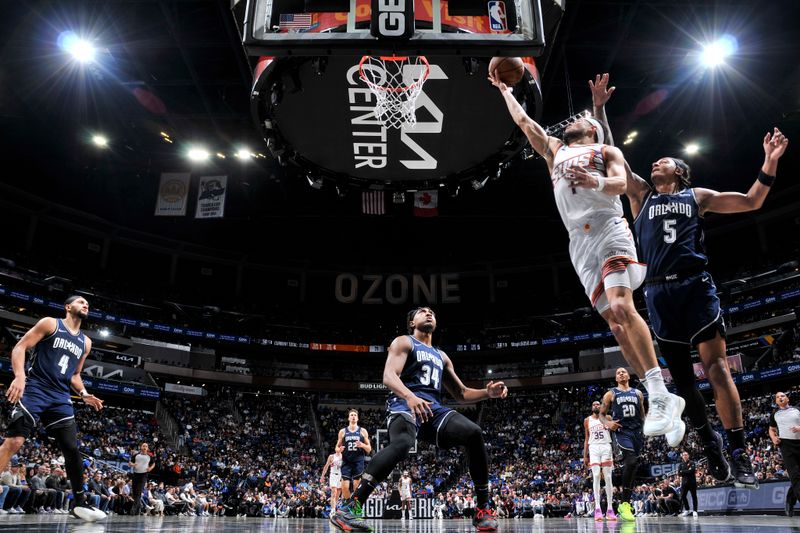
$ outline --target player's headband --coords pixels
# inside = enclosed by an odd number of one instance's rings
[[[77,295],[72,295],[65,300],[64,305],[69,305],[76,301],[78,299],[82,298],[81,296]]]
[[[584,118],[592,125],[596,128],[597,134],[597,141],[600,145],[604,143],[604,130],[600,122],[594,118],[588,116]]]

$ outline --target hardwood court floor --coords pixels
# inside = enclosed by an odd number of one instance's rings
[[[36,515],[0,516],[0,531],[11,531],[19,533],[140,533],[158,532],[177,533],[236,533],[253,532],[276,533],[339,533],[324,519],[283,519],[261,518],[141,517],[113,516],[100,522],[86,523],[67,516]],[[674,533],[800,533],[800,518],[750,515],[746,516],[720,516],[692,518],[639,518],[633,523],[597,523],[590,519],[543,519],[501,520],[499,533],[633,533],[637,532]],[[477,533],[467,520],[428,520],[420,519],[407,522],[396,520],[369,520],[375,533]]]

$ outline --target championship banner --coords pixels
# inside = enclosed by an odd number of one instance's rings
[[[155,212],[155,216],[184,216],[186,213],[186,208],[188,196],[190,175],[189,173],[162,173],[159,187],[156,207]]]
[[[224,208],[227,184],[227,176],[205,176],[200,178],[198,190],[197,205],[195,213],[195,218],[221,218],[224,214]]]

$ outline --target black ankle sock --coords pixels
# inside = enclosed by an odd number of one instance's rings
[[[487,507],[489,503],[489,489],[488,485],[480,485],[482,486],[475,485],[476,499],[476,503],[479,508]]]
[[[736,428],[726,429],[726,434],[728,439],[729,447],[729,452],[733,455],[734,452],[738,450],[742,450],[746,449],[743,427]]]

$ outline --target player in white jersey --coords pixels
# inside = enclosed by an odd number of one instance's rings
[[[412,489],[411,491],[412,480],[408,471],[404,471],[399,482],[400,487],[399,490],[401,502],[401,519],[405,521],[405,513],[407,512],[409,520],[414,519],[411,512],[412,504]]]
[[[337,507],[338,501],[341,491],[341,486],[342,478],[341,469],[343,458],[342,453],[344,445],[334,449],[334,453],[329,455],[322,473],[320,483],[324,488],[325,482],[325,473],[330,469],[329,485],[331,492],[331,498],[330,503],[331,509],[331,513],[335,512]]]
[[[605,416],[600,414],[601,403],[595,400],[592,405],[592,415],[585,418],[584,423],[585,438],[584,443],[584,463],[592,470],[595,505],[594,517],[596,521],[603,521],[600,499],[601,472],[604,479],[607,501],[606,519],[615,522],[617,518],[613,510],[613,486],[612,482],[613,460],[610,432],[606,427],[602,420]]]
[[[581,118],[564,129],[563,140],[549,136],[541,126],[528,116],[509,88],[498,79],[490,77],[490,81],[499,89],[515,122],[526,135],[531,145],[545,160],[550,172],[557,206],[570,238],[569,250],[573,265],[593,305],[608,324],[629,364],[634,368],[649,392],[650,406],[644,425],[644,434],[650,436],[667,434],[679,420],[685,404],[682,398],[669,393],[665,387],[648,327],[634,307],[632,292],[644,279],[644,266],[638,263],[633,237],[622,214],[620,195],[626,192],[626,176],[623,154],[616,147],[603,145],[605,134],[602,124],[592,117]],[[610,95],[606,75],[594,84],[590,82],[595,106],[601,108]]]

